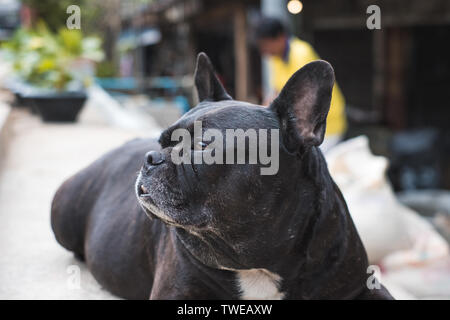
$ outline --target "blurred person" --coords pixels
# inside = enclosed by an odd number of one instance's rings
[[[277,96],[290,77],[299,69],[309,62],[320,59],[310,44],[290,34],[279,19],[268,17],[262,17],[256,27],[256,37],[259,49],[262,55],[267,56],[269,68],[269,79],[270,91],[265,93],[264,104],[267,105]],[[347,126],[345,114],[345,100],[343,95],[336,82],[332,94],[330,109],[327,121],[326,136],[321,148],[325,152],[338,143],[342,138]]]

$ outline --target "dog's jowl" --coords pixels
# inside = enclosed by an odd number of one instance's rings
[[[392,298],[383,287],[372,290],[366,287],[368,261],[365,251],[340,192],[330,176],[324,159],[318,147],[323,141],[334,79],[333,68],[325,61],[315,61],[298,70],[291,78],[269,108],[233,100],[226,92],[216,77],[208,57],[200,53],[197,62],[195,81],[200,103],[162,133],[159,140],[136,139],[107,154],[65,182],[58,190],[53,200],[51,222],[57,241],[84,261],[100,284],[118,296],[135,299],[379,299]],[[195,122],[201,122],[202,129],[221,133],[222,156],[225,161],[232,151],[235,158],[243,150],[248,156],[252,148],[249,136],[244,137],[243,144],[228,143],[226,131],[230,129],[259,133],[265,132],[266,149],[277,155],[277,170],[270,174],[261,174],[261,169],[269,165],[258,157],[257,161],[221,162],[172,161],[173,149],[178,146],[171,136],[178,128],[190,132],[191,158],[197,153],[207,152],[214,139],[198,139],[193,132]],[[277,132],[276,139],[271,139],[271,132]]]

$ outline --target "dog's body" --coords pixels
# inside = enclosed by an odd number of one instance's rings
[[[52,227],[59,243],[85,260],[94,276],[105,288],[122,297],[137,299],[316,299],[392,298],[384,288],[369,290],[366,285],[368,264],[366,254],[349,214],[343,197],[329,175],[324,158],[317,147],[323,139],[324,124],[334,79],[331,67],[324,62],[309,65],[294,75],[270,109],[231,100],[215,77],[207,57],[200,54],[197,67],[196,82],[201,103],[163,133],[159,142],[143,139],[134,140],[109,153],[64,183],[56,193],[52,207]],[[282,133],[280,152],[280,167],[277,175],[263,176],[259,174],[259,165],[199,165],[173,164],[170,160],[173,147],[170,137],[175,128],[191,128],[193,121],[201,121],[210,128],[279,129]],[[293,97],[290,93],[293,85],[302,87]],[[300,93],[304,87],[313,92],[312,97]],[[142,165],[146,153],[146,162]]]

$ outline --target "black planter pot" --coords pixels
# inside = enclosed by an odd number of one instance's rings
[[[31,113],[36,114],[36,111],[33,106],[33,99],[32,99],[26,95],[21,94],[16,92],[14,95],[15,95],[15,101],[14,106],[20,108],[28,108],[33,112]]]
[[[85,92],[65,92],[61,93],[47,93],[40,95],[26,96],[31,99],[33,108],[41,117],[43,121],[50,122],[75,122],[79,113],[83,107],[87,97]]]
[[[33,88],[32,86],[18,79],[13,78],[8,81],[5,82],[5,86],[13,93],[15,97],[15,101],[13,105],[14,107],[18,107],[23,108],[27,107],[31,108],[32,104],[32,100],[27,97],[28,96],[30,92],[32,92]]]

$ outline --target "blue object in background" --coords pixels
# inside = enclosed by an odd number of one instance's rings
[[[125,78],[95,78],[95,81],[99,86],[108,91],[111,90],[136,90],[137,88],[137,82],[135,78],[131,77],[127,77]]]
[[[182,114],[183,114],[189,111],[190,109],[190,107],[188,99],[184,96],[176,96],[174,99],[175,102],[177,106],[180,110]]]
[[[138,91],[138,84],[135,78],[131,77],[124,78],[95,78],[95,82],[114,97],[128,95],[119,91]],[[179,95],[171,97],[155,97],[151,99],[154,106],[163,108],[167,101],[172,101],[182,114],[183,114],[190,110],[189,100],[185,96]],[[167,91],[169,95],[175,95],[179,87],[176,81],[169,77],[156,77],[151,79],[151,82],[148,87],[150,89],[162,89]]]

